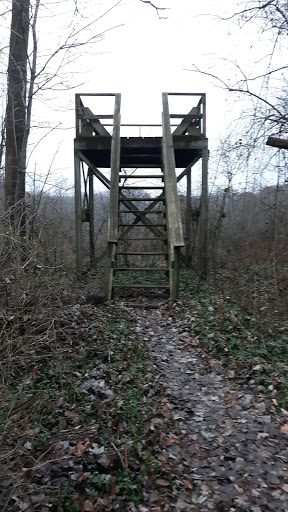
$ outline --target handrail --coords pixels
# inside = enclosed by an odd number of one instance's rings
[[[110,198],[108,226],[108,242],[117,243],[118,239],[118,224],[119,182],[120,160],[120,149],[121,145],[120,138],[121,116],[120,114],[121,100],[121,94],[116,94],[115,97],[114,120],[111,148],[111,161]]]
[[[163,162],[163,168],[165,184],[165,191],[166,207],[168,227],[168,241],[172,255],[175,247],[180,247],[184,246],[184,241],[179,198],[177,190],[177,180],[175,170],[175,161],[173,140],[171,132],[168,99],[168,94],[164,92],[162,96],[163,102],[163,112],[162,116],[163,124],[162,154]]]
[[[170,114],[170,119],[182,119],[182,121],[178,127],[175,131],[175,135],[178,134],[180,127],[185,128],[185,124],[188,128],[191,122],[195,128],[199,129],[202,136],[206,138],[206,93],[173,93],[169,92],[171,93],[166,93],[168,97],[171,96],[176,96],[178,97],[183,96],[187,96],[198,97],[200,98],[196,106],[187,114]]]

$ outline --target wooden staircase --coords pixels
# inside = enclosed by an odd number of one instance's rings
[[[208,140],[206,136],[206,93],[163,93],[162,98],[163,105],[162,124],[121,124],[120,117],[121,95],[112,93],[82,93],[75,96],[76,137],[74,143],[75,205],[75,248],[77,276],[81,279],[83,268],[88,259],[87,238],[89,228],[89,255],[90,269],[96,266],[96,244],[97,214],[94,207],[95,183],[100,182],[110,193],[110,202],[108,219],[107,256],[104,287],[106,298],[110,301],[113,291],[118,294],[133,290],[169,291],[170,299],[177,299],[179,290],[179,268],[180,250],[184,245],[179,200],[177,192],[177,183],[184,179],[186,183],[187,196],[186,207],[186,237],[188,241],[191,204],[191,176],[193,165],[202,160],[201,209],[199,223],[198,266],[200,276],[207,276],[208,176]],[[183,113],[182,106],[186,96],[195,100],[194,105],[187,113]],[[141,136],[141,129],[149,126],[150,134],[157,127],[157,136]],[[172,99],[171,109],[174,113],[169,113],[168,97]],[[129,136],[119,133],[129,127]],[[139,136],[133,136],[135,126],[139,131]],[[182,170],[176,178],[175,167]]]
[[[146,174],[120,174],[119,195],[119,203],[118,242],[115,257],[112,288],[120,290],[133,288],[150,289],[169,289],[168,268],[167,231],[165,200],[164,177],[163,173],[155,175],[148,170]],[[151,193],[160,191],[160,197],[151,197]],[[141,184],[130,185],[130,183],[140,182]],[[151,185],[151,181],[155,181],[156,185]]]
[[[179,266],[180,248],[184,245],[176,176],[175,171],[175,160],[168,105],[168,95],[163,94],[163,109],[161,154],[155,156],[154,163],[149,154],[149,167],[145,167],[143,156],[135,155],[135,161],[130,163],[135,167],[133,171],[120,172],[121,145],[120,132],[120,97],[115,107],[111,151],[111,177],[107,268],[105,281],[106,297],[110,301],[114,291],[118,292],[137,289],[141,290],[168,291],[171,299],[177,298],[179,291]],[[161,163],[159,167],[159,156]]]

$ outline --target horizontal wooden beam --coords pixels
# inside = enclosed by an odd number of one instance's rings
[[[197,119],[202,119],[202,117],[203,117],[201,113],[193,114],[189,114],[189,113],[187,114],[170,114],[170,118],[174,119],[179,118],[192,120]]]
[[[200,97],[205,96],[206,93],[177,93],[167,92],[169,93],[165,93],[169,95],[167,96],[199,96],[197,97],[202,96]]]
[[[91,96],[91,97],[110,96],[115,97],[117,93],[78,93],[74,96],[79,97],[87,97]]]
[[[282,139],[270,136],[267,140],[266,143],[266,145],[274,147],[281,149],[288,149],[288,139]]]
[[[112,115],[95,115],[97,114],[90,115],[80,114],[79,117],[81,119],[91,120],[108,119],[112,119],[115,117]]]

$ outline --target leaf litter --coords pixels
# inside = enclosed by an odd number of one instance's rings
[[[59,352],[60,365],[41,344],[33,349],[35,362],[24,375],[17,373],[16,390],[22,389],[17,403],[11,407],[9,416],[3,414],[3,433],[0,455],[2,465],[0,486],[2,511],[77,512],[94,511],[169,512],[180,511],[259,512],[272,511],[287,512],[288,475],[287,416],[284,422],[279,419],[275,404],[264,395],[261,386],[237,384],[223,370],[221,363],[208,357],[190,326],[194,320],[182,314],[181,301],[172,306],[169,302],[155,303],[154,309],[135,308],[116,300],[113,306],[97,308],[90,304],[72,306],[58,316],[53,333],[53,349]],[[16,355],[11,372],[15,375],[21,362]]]

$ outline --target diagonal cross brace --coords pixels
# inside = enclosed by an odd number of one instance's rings
[[[81,160],[85,162],[88,167],[90,167],[93,173],[108,190],[110,190],[110,180],[80,151],[79,150],[78,154]],[[163,192],[153,201],[151,205],[149,205],[146,209],[142,211],[135,205],[132,206],[130,202],[123,202],[126,208],[130,210],[138,210],[142,216],[144,212],[149,213],[154,207],[163,197]],[[146,225],[155,236],[163,236],[160,230],[151,226],[151,221],[147,226],[148,222],[144,217],[141,222]],[[135,226],[141,220],[137,213],[133,212],[135,216],[135,220],[131,225],[131,227]],[[122,235],[127,234],[131,228],[126,228]],[[120,193],[121,200],[126,197],[123,193]]]

